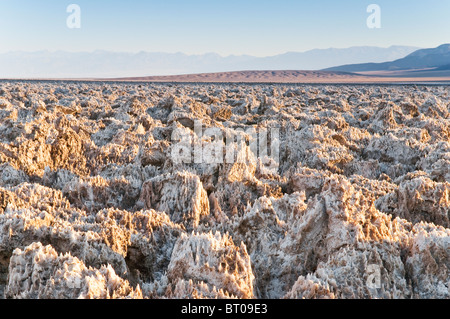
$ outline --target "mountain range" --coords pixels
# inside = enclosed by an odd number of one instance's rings
[[[380,63],[364,63],[343,65],[324,69],[324,71],[355,72],[355,73],[379,71],[391,71],[395,72],[416,70],[439,71],[450,70],[450,44],[444,44],[435,48],[421,49],[415,51],[402,58],[393,61]]]
[[[167,75],[254,70],[319,70],[335,66],[367,62],[375,63],[400,59],[418,50],[420,48],[408,46],[393,46],[386,48],[370,46],[357,46],[359,47],[342,48],[316,49],[303,52],[292,52],[266,57],[259,57],[247,55],[232,55],[224,57],[214,53],[191,55],[180,53],[141,52],[133,53],[101,51],[87,52],[46,51],[28,52],[10,52],[0,54],[0,78],[89,78],[132,77],[160,75]]]

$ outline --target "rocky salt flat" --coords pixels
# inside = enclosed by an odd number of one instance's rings
[[[186,84],[48,82],[0,82],[0,298],[450,298],[450,86],[441,86]],[[268,153],[254,150],[255,138],[252,129],[257,130],[258,145],[267,145]],[[206,135],[208,128],[219,134]],[[207,153],[219,156],[211,160]]]

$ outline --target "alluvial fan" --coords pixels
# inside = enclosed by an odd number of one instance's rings
[[[441,86],[177,84],[13,81],[0,83],[0,298],[423,298],[450,298],[450,86]]]

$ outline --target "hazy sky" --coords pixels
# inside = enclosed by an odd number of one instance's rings
[[[146,51],[155,52],[181,52],[192,54],[215,52],[222,55],[241,54],[264,56],[293,51],[305,51],[310,49],[335,47],[340,48],[363,45],[387,47],[391,45],[406,45],[422,47],[433,47],[450,42],[450,0],[375,0],[371,1],[357,0],[317,0],[313,1],[289,0],[268,1],[264,0],[229,0],[223,1],[207,0],[120,1],[110,0],[0,0],[0,52],[49,50],[84,51],[102,50],[132,52]],[[69,15],[66,11],[67,6],[73,3],[81,7],[81,29],[69,29],[65,21]],[[367,6],[373,3],[381,6],[381,29],[368,29],[366,19],[371,14],[366,12]]]

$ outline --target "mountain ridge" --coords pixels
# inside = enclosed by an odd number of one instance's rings
[[[355,46],[357,47],[342,48],[314,49],[302,52],[289,52],[267,57],[259,57],[247,55],[236,55],[222,56],[216,53],[208,53],[197,55],[190,55],[179,52],[174,53],[154,52],[113,52],[101,50],[90,52],[45,51],[27,52],[18,51],[0,54],[0,78],[33,78],[52,77],[56,78],[79,77],[127,77],[222,72],[241,70],[316,70],[350,62],[381,62],[392,57],[397,58],[415,51],[417,47],[403,46],[393,46],[386,48],[370,46]]]
[[[324,71],[358,72],[385,71],[389,71],[423,69],[439,69],[440,67],[444,67],[450,64],[450,44],[443,44],[435,48],[420,49],[413,52],[402,58],[387,62],[377,63],[364,63],[343,65],[322,69]]]

